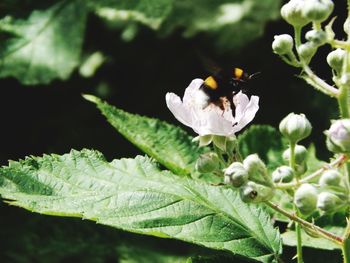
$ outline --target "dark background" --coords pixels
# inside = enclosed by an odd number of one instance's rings
[[[337,102],[317,92],[298,77],[300,71],[285,64],[271,51],[271,43],[275,34],[292,33],[292,28],[282,20],[267,23],[264,36],[236,51],[218,52],[203,34],[190,39],[184,39],[181,35],[181,30],[164,39],[158,38],[154,32],[143,27],[134,41],[127,43],[120,40],[120,32],[106,29],[104,23],[96,17],[90,16],[88,21],[84,50],[103,50],[110,59],[98,70],[94,77],[87,79],[82,78],[76,70],[68,81],[56,81],[49,85],[37,86],[23,86],[14,79],[0,79],[1,90],[0,117],[1,122],[0,137],[0,164],[5,166],[10,159],[16,160],[29,155],[39,156],[45,153],[54,153],[61,154],[69,152],[71,148],[78,149],[87,148],[100,150],[109,160],[122,157],[133,157],[140,152],[113,129],[95,107],[81,97],[81,93],[90,93],[104,98],[111,104],[130,112],[157,118],[179,125],[165,105],[165,94],[170,91],[181,95],[191,80],[198,77],[204,78],[207,74],[201,61],[194,50],[199,50],[225,67],[239,66],[250,72],[261,72],[258,78],[251,83],[251,93],[260,96],[260,109],[253,123],[258,124],[269,124],[277,127],[280,120],[290,112],[305,113],[313,125],[312,135],[304,144],[314,142],[318,150],[318,157],[326,160],[330,155],[325,147],[323,131],[329,127],[331,118],[338,118]],[[39,235],[37,246],[42,246],[49,230],[37,233],[37,224],[59,224],[69,229],[74,224],[79,228],[81,221],[74,219],[62,219],[33,215],[21,209],[9,207],[5,204],[0,204],[0,224],[10,228],[26,228],[18,235],[19,243],[22,236]],[[319,54],[312,61],[312,68],[324,79],[331,83],[331,74],[325,59],[330,47],[321,47]],[[343,37],[342,25],[346,12],[345,1],[337,1],[335,13],[338,17],[334,25],[339,39]],[[181,242],[144,238],[167,249],[187,252],[189,248]],[[64,256],[56,262],[83,261],[79,253],[88,254],[89,244],[83,250]],[[11,250],[10,242],[5,242],[14,232],[1,233],[0,248]],[[88,262],[114,262],[118,259],[112,252],[101,261]],[[73,234],[74,238],[90,239],[91,232],[83,230],[80,237]],[[96,226],[96,233],[105,234],[113,229]],[[120,235],[128,235],[116,231],[115,236],[106,238],[119,239]],[[38,262],[34,255],[26,262]],[[4,257],[2,262],[12,262],[12,258]],[[141,239],[136,235],[130,234],[131,239]],[[96,243],[107,239],[96,237]],[[291,256],[295,252],[291,249],[287,249]],[[68,241],[63,236],[63,243]],[[311,256],[314,251],[308,250]]]

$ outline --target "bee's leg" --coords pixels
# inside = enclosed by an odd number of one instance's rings
[[[228,95],[227,98],[230,104],[231,112],[232,110],[232,114],[234,117],[235,111],[235,105],[233,101],[234,96],[238,93],[236,92],[232,92],[229,97]],[[232,127],[238,124],[239,123],[235,122],[232,125]]]

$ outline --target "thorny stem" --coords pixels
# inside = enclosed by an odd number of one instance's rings
[[[294,221],[298,223],[304,227],[307,228],[316,234],[318,234],[338,245],[341,246],[344,242],[343,238],[338,236],[315,225],[307,221],[306,221],[294,214],[292,214],[279,207],[279,206],[269,201],[264,202],[270,207],[285,216]]]
[[[323,80],[321,79],[315,74],[313,72],[307,64],[303,63],[304,62],[300,59],[301,60],[299,64],[302,66],[303,70],[306,74],[307,75],[306,80],[311,84],[317,89],[322,92],[332,97],[337,97],[339,93],[337,89],[332,86],[328,84]],[[296,47],[297,51],[299,49],[298,48],[301,44],[301,27],[294,27],[294,39]]]
[[[275,185],[276,188],[281,190],[288,189],[295,187],[303,183],[306,183],[319,176],[325,171],[330,169],[338,167],[345,163],[345,162],[348,158],[345,154],[341,154],[341,155],[330,163],[324,166],[316,171],[312,173],[306,177],[300,180],[299,183],[294,182],[288,183],[280,183]]]
[[[303,69],[307,76],[305,77],[307,81],[315,87],[315,88],[329,96],[336,98],[339,96],[339,90],[330,85],[316,75],[307,64],[303,64]]]

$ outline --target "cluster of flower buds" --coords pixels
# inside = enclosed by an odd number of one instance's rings
[[[259,158],[257,154],[253,154],[248,156],[244,159],[243,163],[238,162],[234,162],[228,167],[224,171],[225,176],[224,183],[234,185],[232,186],[239,188],[240,192],[241,199],[245,202],[251,202],[256,203],[265,201],[270,200],[273,196],[274,190],[273,183],[271,179],[268,174],[267,168],[263,161]]]
[[[334,6],[333,2],[330,0],[291,0],[281,8],[281,14],[284,19],[290,24],[296,27],[301,27],[306,25],[311,22],[319,22],[319,23],[324,21],[329,17],[333,10]]]
[[[332,169],[324,172],[319,179],[318,183],[303,183],[297,188],[294,194],[294,204],[303,215],[308,216],[318,209],[324,213],[332,213],[340,210],[349,205],[349,201],[344,197],[345,187],[342,181],[342,175],[336,170]],[[282,134],[290,143],[294,147],[293,156],[293,169],[289,166],[279,166],[272,174],[273,183],[289,183],[296,177],[300,178],[307,171],[307,164],[306,162],[308,154],[307,149],[303,146],[296,143],[310,135],[312,128],[310,123],[307,119],[304,114],[297,114],[291,113],[281,121],[279,127]],[[330,130],[326,131],[328,148],[334,152],[339,153],[350,152],[350,120],[344,119],[333,122]],[[289,164],[292,152],[289,148],[283,152],[283,159]]]
[[[301,185],[296,191],[294,197],[294,203],[301,213],[306,216],[311,214],[318,209],[324,213],[333,213],[345,208],[349,206],[349,199],[348,201],[345,194],[345,187],[342,182],[342,175],[336,170],[331,169],[324,172],[319,179],[317,184],[312,184],[306,183]]]
[[[281,8],[281,16],[290,24],[295,28],[300,29],[310,23],[318,25],[328,19],[334,8],[334,3],[330,0],[291,0]],[[329,41],[334,37],[334,33],[330,30],[323,30],[319,25],[305,34],[306,43],[297,43],[299,44],[295,47],[301,62],[308,64],[317,51],[317,48],[323,45]],[[273,51],[280,56],[287,56],[287,60],[294,56],[293,49],[293,38],[287,34],[283,34],[275,37],[272,46]],[[299,65],[294,63],[295,67]]]

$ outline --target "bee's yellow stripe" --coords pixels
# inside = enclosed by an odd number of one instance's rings
[[[233,73],[234,78],[238,79],[242,79],[241,78],[243,74],[243,70],[239,68],[234,68]]]
[[[204,82],[205,85],[214,90],[218,88],[218,85],[214,78],[211,76],[210,76],[206,78]]]

